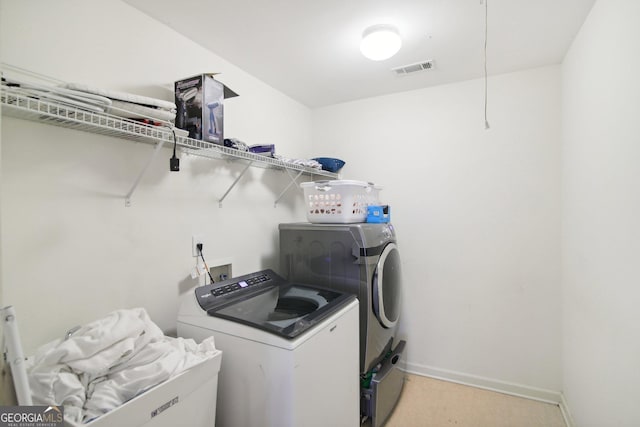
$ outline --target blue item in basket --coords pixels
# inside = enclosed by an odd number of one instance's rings
[[[390,207],[387,205],[370,205],[367,207],[368,213],[366,222],[371,223],[388,223],[390,220]]]
[[[345,162],[342,159],[323,157],[319,157],[311,159],[316,161],[322,165],[322,169],[331,172],[336,172],[340,170],[344,166]]]

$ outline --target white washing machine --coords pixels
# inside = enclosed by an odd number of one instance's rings
[[[200,287],[184,296],[178,315],[177,330],[179,336],[193,338],[199,341],[213,334],[216,346],[223,354],[219,376],[216,423],[220,427],[247,427],[256,426],[289,427],[359,426],[359,319],[358,300],[352,295],[315,286],[289,283],[269,269],[255,273]]]

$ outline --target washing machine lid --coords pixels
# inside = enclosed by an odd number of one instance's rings
[[[269,332],[288,339],[296,338],[354,300],[355,296],[314,286],[293,283],[289,283],[269,269],[203,287],[196,288],[196,296],[201,307],[211,316],[225,319]]]

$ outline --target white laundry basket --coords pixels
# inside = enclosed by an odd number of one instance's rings
[[[378,203],[378,195],[380,188],[369,182],[350,180],[335,180],[333,181],[324,181],[306,182],[301,184],[305,197],[307,220],[312,223],[352,223],[365,222],[367,217],[367,206]]]
[[[85,424],[65,420],[65,426],[78,427],[131,427],[144,426],[148,427],[205,426],[213,426],[215,422],[218,381],[218,375],[221,363],[222,351],[218,350],[216,355],[182,372],[176,376],[154,387],[95,420]]]

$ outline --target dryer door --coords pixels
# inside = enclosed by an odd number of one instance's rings
[[[374,313],[381,325],[386,328],[393,328],[397,323],[399,318],[401,302],[401,268],[398,248],[394,243],[390,243],[384,249],[379,258],[373,278],[372,289]]]

